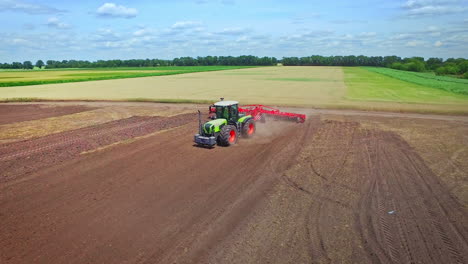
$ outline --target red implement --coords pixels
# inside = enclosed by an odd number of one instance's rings
[[[286,112],[282,112],[278,109],[271,107],[263,105],[245,105],[239,107],[239,112],[244,113],[253,117],[255,121],[261,120],[259,121],[264,121],[266,117],[271,117],[274,119],[288,120],[295,121],[300,123],[304,123],[306,119],[306,115],[302,114],[292,113]]]

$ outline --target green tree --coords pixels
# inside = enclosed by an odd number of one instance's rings
[[[11,67],[13,69],[21,69],[23,68],[23,64],[20,62],[12,62]]]
[[[461,73],[467,73],[468,71],[468,60],[465,60],[458,65],[458,66],[460,70]]]
[[[33,69],[33,65],[31,61],[24,61],[23,64],[24,69]]]
[[[42,60],[38,60],[35,65],[37,67],[41,68],[45,65],[43,61]]]
[[[426,61],[426,65],[429,70],[434,70],[443,65],[443,59],[441,58],[430,58]]]

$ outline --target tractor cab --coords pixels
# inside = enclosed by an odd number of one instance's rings
[[[210,106],[210,111],[214,114],[213,118],[218,119],[226,119],[229,123],[233,123],[237,122],[240,116],[239,115],[238,102],[236,101],[222,101],[215,103],[211,108]]]

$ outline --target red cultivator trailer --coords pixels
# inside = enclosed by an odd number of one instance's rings
[[[239,112],[247,114],[252,116],[255,121],[265,121],[266,118],[270,117],[276,120],[283,120],[296,121],[299,123],[304,123],[306,119],[306,115],[302,114],[293,113],[287,112],[282,112],[278,109],[269,106],[261,105],[246,105],[239,107]]]
[[[221,97],[221,101],[216,103],[209,107],[211,121],[202,124],[200,110],[199,113],[199,133],[194,136],[194,142],[200,146],[212,147],[217,144],[223,146],[228,146],[236,143],[239,135],[247,138],[251,137],[256,132],[256,121],[264,122],[269,119],[294,121],[300,123],[304,123],[306,119],[306,115],[294,113],[284,112],[272,107],[261,105],[247,105],[239,107],[238,101],[225,101]]]

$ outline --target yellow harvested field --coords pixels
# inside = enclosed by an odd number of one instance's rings
[[[124,79],[57,84],[49,84],[37,86],[7,87],[1,88],[0,99],[11,98],[28,97],[48,99],[84,99],[123,100],[135,98],[160,99],[182,99],[205,100],[216,100],[220,97],[234,98],[244,103],[254,103],[300,105],[310,105],[317,102],[335,103],[343,98],[346,92],[346,88],[343,81],[343,73],[340,67],[322,67],[311,71],[309,67],[265,67],[248,69],[195,73],[176,75]]]

